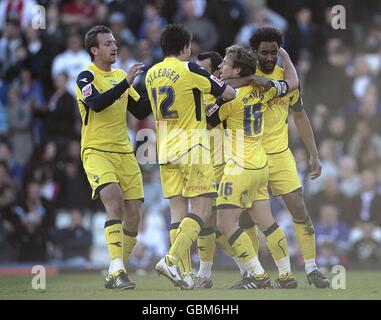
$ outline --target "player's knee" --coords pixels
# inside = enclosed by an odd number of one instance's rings
[[[286,203],[289,210],[293,218],[299,220],[304,220],[308,217],[308,213],[305,204],[302,190],[300,189],[299,189],[288,195],[287,196]]]
[[[108,208],[107,212],[109,216],[119,220],[122,220],[124,215],[124,209],[123,200],[121,199],[115,199],[108,207]]]
[[[125,215],[126,213],[126,219],[128,220],[128,224],[132,226],[136,226],[136,228],[139,224],[141,219],[141,204],[139,203],[135,203],[127,205]]]

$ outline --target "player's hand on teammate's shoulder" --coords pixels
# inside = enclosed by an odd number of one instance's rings
[[[259,87],[263,92],[269,90],[271,87],[271,80],[265,77],[259,76],[257,75],[253,75],[252,78],[252,84]]]
[[[322,166],[319,157],[310,156],[309,162],[310,168],[311,166],[311,171],[309,175],[311,180],[313,180],[318,178],[321,176],[322,168]]]
[[[127,79],[128,84],[131,86],[133,83],[136,77],[144,72],[144,67],[146,66],[142,63],[138,63],[136,64],[135,64],[128,70],[126,79]]]

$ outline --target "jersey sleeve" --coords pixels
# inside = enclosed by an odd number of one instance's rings
[[[294,112],[300,112],[304,110],[304,106],[300,89],[296,89],[290,93],[290,109]]]
[[[112,105],[129,87],[127,80],[125,79],[112,88],[103,93],[99,93],[99,92],[94,84],[94,75],[90,70],[85,70],[78,75],[76,83],[80,92],[80,99],[84,102],[86,106],[92,109],[96,112],[99,112]]]
[[[233,103],[225,102],[220,98],[216,100],[216,105],[220,106],[217,108],[212,112],[207,115],[207,123],[213,127],[214,127],[223,122],[228,118],[231,112],[232,104]]]
[[[195,63],[188,62],[187,65],[190,72],[191,82],[193,84],[203,93],[209,93],[215,96],[221,96],[227,86],[224,82],[213,75],[209,74],[204,68]]]

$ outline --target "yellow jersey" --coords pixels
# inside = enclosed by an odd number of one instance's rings
[[[223,145],[224,133],[224,124],[220,122],[220,124],[213,128],[209,130],[210,140],[210,148],[211,160],[214,166],[218,166],[225,163],[224,158],[224,149]],[[216,97],[210,94],[204,94],[204,106],[206,107],[213,104],[214,105],[216,101]]]
[[[129,87],[126,79],[126,75],[125,71],[118,69],[111,69],[111,71],[104,71],[100,69],[93,63],[80,73],[77,79],[76,94],[79,110],[82,119],[81,142],[81,156],[85,149],[91,149],[108,152],[123,153],[133,153],[133,147],[129,139],[126,118],[127,106],[129,97],[136,101],[140,100],[140,95],[135,91],[133,87]],[[94,100],[107,97],[106,105],[99,109],[93,108],[90,100],[93,104]],[[118,89],[119,93],[113,94],[114,89]]]
[[[288,117],[289,107],[294,111],[303,111],[303,105],[299,90],[297,89],[290,92],[285,97],[276,97],[268,103],[268,107],[264,115],[265,120],[262,140],[262,144],[267,154],[278,153],[284,151],[288,148]],[[276,65],[273,72],[269,74],[264,73],[257,67],[256,75],[261,76],[275,80],[284,80],[284,69],[278,65]]]
[[[211,94],[215,96],[219,96],[224,92],[226,85],[222,81],[210,74],[205,69],[194,63],[181,61],[174,57],[167,57],[161,62],[155,65],[148,70],[145,81],[148,94],[155,120],[157,133],[157,143],[159,164],[163,164],[175,161],[187,153],[196,146],[201,146],[209,150],[209,136],[207,131],[205,109],[203,106],[203,94]]]
[[[276,94],[276,89],[272,88],[266,92],[262,93],[259,88],[249,85],[237,89],[237,97],[231,101],[224,103],[214,112],[217,116],[213,114],[208,118],[208,122],[213,125],[221,121],[226,121],[227,128],[226,131],[227,135],[224,140],[225,150],[225,158],[227,163],[230,159],[240,166],[246,169],[260,169],[266,166],[267,162],[267,157],[261,143],[263,134],[263,129],[264,125],[263,116],[268,105],[268,101],[274,98]],[[211,119],[214,118],[218,120]]]

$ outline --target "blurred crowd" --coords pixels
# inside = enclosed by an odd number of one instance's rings
[[[1,0],[0,6],[0,262],[53,261],[89,261],[98,235],[94,231],[94,213],[104,211],[99,202],[90,200],[91,193],[80,160],[80,134],[81,122],[75,99],[75,81],[78,73],[91,62],[83,46],[84,33],[94,25],[104,24],[110,27],[119,45],[118,60],[114,67],[127,70],[137,61],[145,63],[148,68],[162,59],[160,32],[165,23],[183,23],[193,33],[192,60],[202,51],[215,50],[223,54],[226,47],[234,43],[247,45],[251,35],[259,26],[272,25],[282,30],[285,36],[284,46],[290,54],[299,74],[305,107],[313,127],[323,167],[321,179],[309,181],[309,156],[290,118],[290,146],[295,155],[309,210],[315,225],[319,265],[327,267],[337,264],[372,267],[381,264],[381,101],[381,2],[376,0],[355,1],[303,0],[139,0],[40,0]],[[162,196],[157,166],[145,164],[142,168],[145,192],[144,215],[138,242],[131,263],[139,270],[147,270],[151,260],[163,255],[168,245],[168,203]],[[290,216],[279,198],[273,198],[272,205],[275,215],[287,234],[294,262],[300,261],[300,251],[296,244]],[[332,29],[332,5],[343,4],[346,10],[345,29]],[[155,127],[151,118],[139,121],[129,116],[128,124],[132,141],[139,129]],[[44,5],[46,16],[46,29],[33,29],[34,5]],[[134,85],[142,95],[146,95],[143,74]],[[63,212],[68,217],[67,224],[60,223]],[[146,137],[153,145],[155,137]]]

